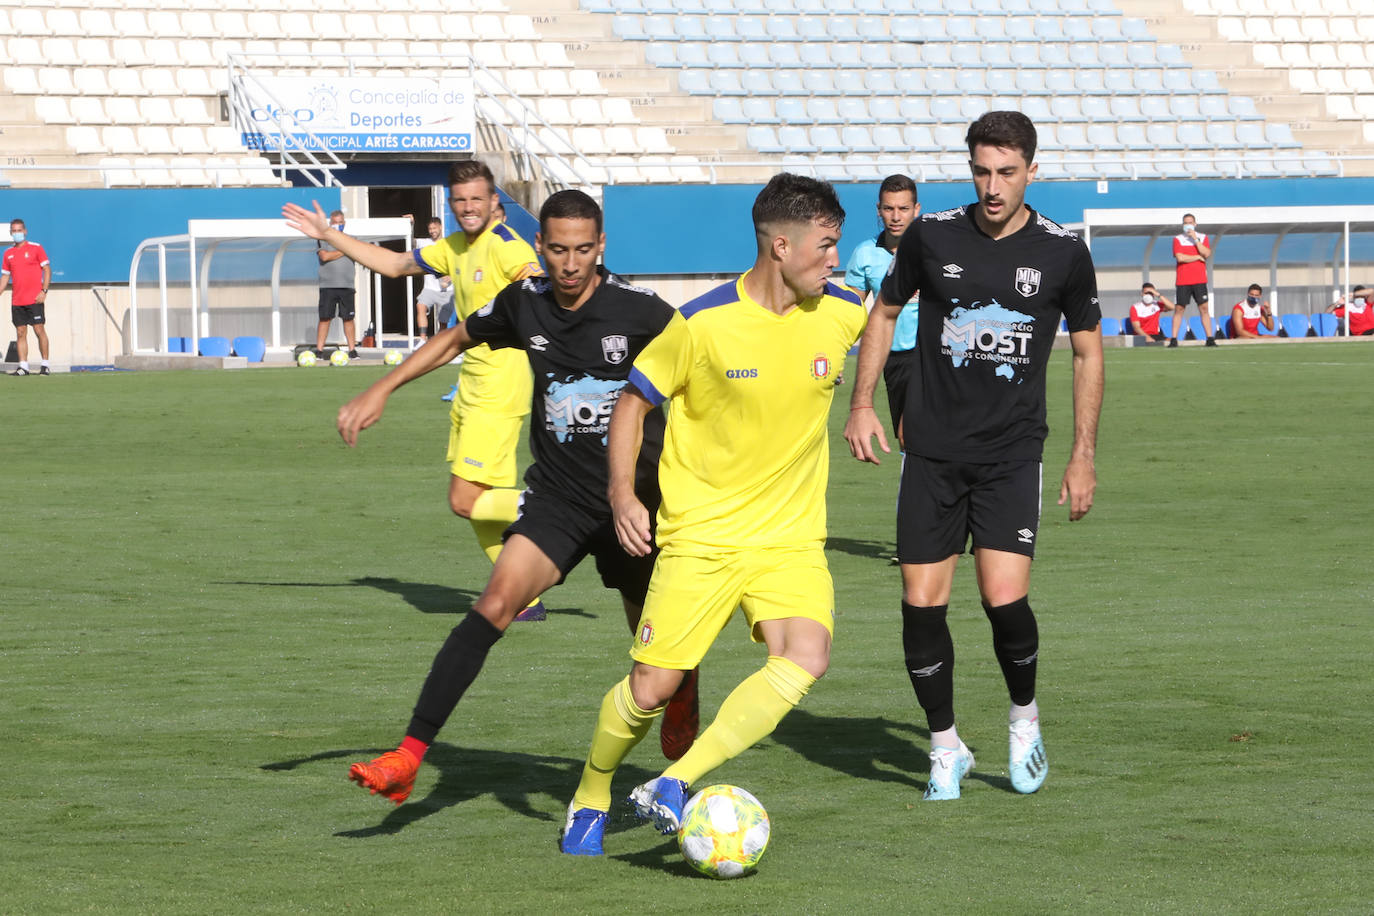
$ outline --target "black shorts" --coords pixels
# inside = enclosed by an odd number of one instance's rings
[[[337,313],[338,317],[345,321],[352,321],[355,316],[355,291],[351,289],[335,288],[320,288],[319,293],[319,299],[318,312],[320,321],[328,321],[333,319]]]
[[[1180,307],[1185,307],[1191,301],[1199,305],[1205,305],[1208,301],[1208,286],[1204,283],[1199,284],[1189,284],[1177,285],[1175,302]]]
[[[1042,466],[1039,460],[1018,460],[984,464],[932,459],[909,453],[904,456],[898,502],[897,550],[900,563],[935,563],[964,552],[970,533],[973,548],[989,548],[1033,557],[1041,509]]]
[[[45,323],[44,303],[36,303],[26,306],[11,306],[12,323],[16,327],[35,325],[40,325]]]
[[[526,490],[521,495],[519,517],[504,532],[505,539],[517,533],[530,539],[560,570],[560,582],[589,554],[595,557],[596,567],[604,586],[620,591],[623,597],[637,606],[643,607],[658,550],[645,557],[633,557],[620,546],[609,511],[604,517],[558,496]],[[647,507],[653,517],[658,509],[656,497]]]
[[[883,376],[887,393],[893,432],[896,434],[906,404],[908,384],[914,369],[917,351],[913,349],[904,351],[891,351],[884,365]]]

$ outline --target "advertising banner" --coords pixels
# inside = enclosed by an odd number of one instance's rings
[[[470,152],[473,148],[475,118],[471,79],[467,76],[441,79],[329,77],[265,77],[259,81],[281,107],[257,106],[250,109],[251,124],[241,127],[243,143],[250,149],[276,153],[284,148],[341,153]]]

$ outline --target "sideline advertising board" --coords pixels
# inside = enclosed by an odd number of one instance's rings
[[[473,151],[475,124],[471,77],[440,78],[266,77],[258,80],[273,98],[273,105],[260,105],[250,108],[250,125],[240,125],[243,143],[251,150],[279,153],[283,148],[341,153],[457,153]]]

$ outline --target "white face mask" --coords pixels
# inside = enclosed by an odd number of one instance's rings
[[[1183,229],[1186,235],[1190,230],[1196,231],[1197,227],[1196,224],[1183,224]]]
[[[12,232],[12,239],[16,245],[24,242],[26,238],[26,233],[23,231]]]
[[[1150,293],[1142,293],[1142,302],[1146,305],[1150,305],[1154,303],[1155,299],[1154,294]]]

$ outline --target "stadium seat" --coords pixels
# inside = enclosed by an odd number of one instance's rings
[[[172,336],[168,338],[168,352],[173,353],[186,353],[190,351],[191,341],[190,337],[180,336]]]
[[[1173,315],[1161,315],[1159,325],[1161,334],[1166,337],[1172,337],[1173,325]]]
[[[231,343],[229,339],[221,336],[209,336],[199,338],[199,355],[211,357],[227,357],[231,355]]]
[[[233,339],[232,343],[233,355],[244,357],[251,363],[260,363],[264,359],[266,347],[265,340],[259,336],[238,336]],[[202,345],[206,342],[202,339]]]
[[[1311,330],[1307,314],[1287,313],[1280,316],[1280,322],[1282,327],[1283,335],[1290,338],[1300,338],[1308,336]]]
[[[1282,327],[1281,320],[1276,320],[1274,323],[1274,327],[1272,330],[1268,329],[1261,323],[1258,327],[1258,334],[1263,337],[1266,336],[1279,336]]]
[[[1338,322],[1336,315],[1322,312],[1313,314],[1309,317],[1316,336],[1321,337],[1332,337],[1337,336]]]
[[[1103,317],[1101,320],[1101,332],[1103,336],[1119,336],[1122,332],[1122,319],[1111,317]]]

